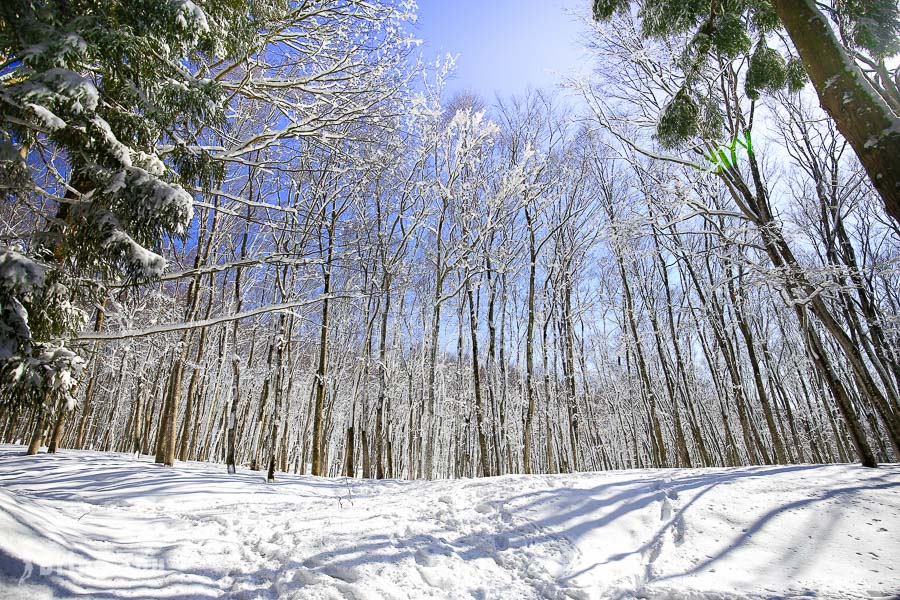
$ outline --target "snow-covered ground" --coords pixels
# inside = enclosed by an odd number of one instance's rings
[[[36,600],[43,597],[84,595],[91,598],[638,598],[885,598],[900,594],[900,467],[815,466],[618,472],[549,476],[512,476],[475,480],[417,482],[326,479],[280,475],[276,484],[266,484],[262,473],[244,471],[229,477],[222,466],[187,462],[170,469],[154,465],[146,457],[70,451],[26,458],[22,447],[0,445],[0,597]]]

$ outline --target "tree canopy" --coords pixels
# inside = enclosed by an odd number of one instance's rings
[[[678,41],[682,52],[678,62],[684,80],[659,118],[657,133],[661,146],[673,148],[716,129],[723,118],[715,109],[718,89],[705,85],[700,75],[713,61],[745,59],[748,63],[743,85],[750,100],[788,88],[796,91],[811,79],[823,106],[856,153],[885,204],[888,213],[900,223],[900,167],[896,158],[900,153],[900,70],[891,74],[886,61],[900,53],[900,8],[895,0],[837,0],[821,6],[811,0],[715,0],[663,1],[594,0],[592,6],[594,20],[608,20],[613,14],[636,10],[643,37]],[[786,31],[792,43],[783,36]]]

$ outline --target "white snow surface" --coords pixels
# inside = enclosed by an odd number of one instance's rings
[[[900,592],[900,465],[889,465],[873,470],[851,465],[804,465],[717,469],[652,470],[437,481],[382,481],[278,475],[276,484],[267,484],[261,471],[227,475],[224,464],[178,463],[173,469],[154,465],[148,457],[81,451],[26,457],[22,446],[0,446],[0,598],[87,597],[101,599],[136,598],[287,598],[295,599],[392,598],[560,599],[571,598],[891,598]]]

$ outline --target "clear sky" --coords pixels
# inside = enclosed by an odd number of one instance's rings
[[[528,87],[550,88],[564,76],[572,76],[590,66],[581,49],[580,34],[582,27],[574,13],[587,15],[591,0],[418,0],[419,12],[416,34],[423,42],[424,53],[429,58],[448,53],[458,55],[455,76],[448,84],[448,95],[464,90],[472,90],[491,102],[496,93],[503,97],[520,93]]]

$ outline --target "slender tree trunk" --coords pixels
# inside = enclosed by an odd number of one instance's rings
[[[231,345],[232,357],[232,383],[230,391],[230,406],[226,423],[227,430],[226,437],[226,461],[228,473],[235,474],[237,459],[236,453],[237,437],[237,421],[239,413],[241,365],[239,354],[238,335],[239,321],[235,321],[232,325],[232,341]],[[242,306],[241,283],[242,270],[239,266],[235,271],[234,290],[234,297],[235,311],[239,312]],[[241,259],[246,256],[251,211],[248,205],[241,245]]]
[[[833,370],[817,333],[801,313],[798,306],[797,311],[799,320],[804,323],[806,338],[813,361],[831,389],[838,409],[847,427],[851,441],[863,466],[873,468],[877,466],[877,462],[867,441],[864,431],[854,410],[848,393],[845,387]]]
[[[282,313],[279,318],[275,343],[276,347],[275,354],[275,364],[276,372],[273,384],[274,409],[272,418],[271,429],[268,451],[269,459],[268,463],[267,482],[274,482],[276,465],[278,461],[278,446],[284,418],[282,406],[282,376],[283,370],[282,363],[285,341],[285,326],[286,316]]]
[[[479,351],[477,330],[478,326],[478,320],[471,282],[467,281],[466,293],[468,301],[469,313],[470,335],[472,350],[472,368],[473,388],[475,403],[476,423],[480,459],[481,475],[486,476],[492,475],[490,459],[485,430],[485,424],[478,356]]]
[[[783,443],[775,422],[775,415],[763,380],[762,373],[749,323],[746,320],[744,312],[744,299],[741,293],[735,291],[733,284],[729,279],[728,289],[734,311],[734,317],[744,340],[751,367],[758,396],[768,430],[772,439],[776,461],[780,464],[786,464],[787,458]]]
[[[385,476],[385,445],[384,441],[385,435],[385,410],[387,383],[387,330],[391,301],[390,287],[392,278],[388,272],[383,273],[382,289],[384,296],[384,305],[381,310],[381,316],[379,336],[379,380],[375,422],[375,462],[376,478],[382,480]]]
[[[318,364],[315,381],[315,396],[313,420],[312,453],[312,474],[316,476],[324,476],[326,468],[323,459],[324,447],[324,417],[323,419],[326,389],[329,318],[329,296],[331,292],[331,274],[337,213],[332,205],[330,222],[327,228],[327,254],[323,277],[323,296],[320,332]]]
[[[527,207],[524,211],[528,225],[529,251],[529,272],[527,310],[527,322],[525,338],[525,352],[526,372],[525,377],[526,411],[523,438],[523,470],[525,474],[533,474],[532,461],[532,446],[534,421],[536,409],[534,393],[534,340],[536,272],[537,250],[535,235],[535,225],[532,217]]]
[[[92,344],[91,358],[92,360],[91,373],[85,391],[81,417],[79,421],[76,438],[73,448],[80,449],[84,448],[86,432],[87,422],[91,412],[94,390],[96,379],[97,363],[96,359],[97,343]],[[105,313],[102,306],[98,306],[95,314],[94,331],[99,333],[102,329]]]

